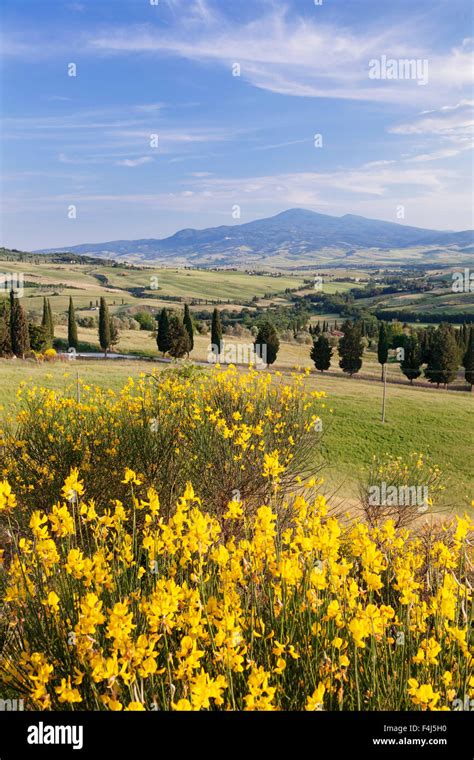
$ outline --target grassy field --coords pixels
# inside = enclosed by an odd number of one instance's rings
[[[73,298],[76,310],[80,310],[82,316],[93,314],[89,309],[90,303],[95,304],[101,296],[105,297],[112,313],[118,313],[133,308],[153,307],[157,309],[171,305],[167,298],[183,299],[189,302],[195,301],[196,305],[190,308],[200,309],[204,304],[221,304],[225,308],[248,305],[255,296],[263,306],[272,303],[289,304],[284,292],[289,288],[301,295],[314,292],[305,280],[311,280],[317,269],[313,273],[309,272],[272,276],[268,274],[257,275],[239,271],[190,270],[153,267],[102,266],[24,262],[0,261],[0,272],[11,273],[23,273],[24,279],[28,284],[24,292],[24,306],[30,312],[40,313],[44,296],[49,297],[54,314],[64,314],[68,309],[69,297]],[[335,282],[334,277],[341,277],[341,273],[323,273],[323,292],[327,294],[342,293],[354,286],[354,282]]]
[[[388,365],[387,422],[382,426],[380,419],[382,387],[376,353],[365,351],[362,373],[351,379],[343,375],[334,356],[329,374],[315,374],[308,344],[281,341],[277,363],[271,368],[286,380],[297,366],[311,370],[306,381],[309,388],[323,390],[328,393],[328,405],[333,409],[331,425],[325,429],[324,452],[327,462],[325,474],[328,491],[339,489],[339,494],[351,500],[357,499],[357,481],[375,454],[386,453],[401,457],[417,450],[430,455],[434,463],[439,464],[450,481],[444,502],[459,510],[467,506],[474,496],[474,403],[461,374],[448,392],[430,386],[421,379],[411,388],[397,365]],[[161,299],[163,295],[202,302],[194,308],[202,309],[203,302],[221,300],[226,308],[237,308],[256,296],[261,307],[270,302],[288,306],[284,290],[288,288],[310,293],[306,280],[313,278],[310,271],[276,277],[241,272],[152,268],[140,268],[0,261],[0,272],[23,272],[26,281],[35,283],[35,288],[26,287],[23,304],[29,312],[41,313],[44,293],[50,298],[52,309],[56,314],[65,312],[71,295],[81,315],[97,314],[88,307],[104,294],[112,313],[149,306],[177,306]],[[135,361],[101,360],[62,362],[40,365],[32,361],[0,360],[0,403],[5,415],[15,403],[16,390],[20,381],[62,389],[75,380],[77,371],[82,381],[116,389],[122,386],[127,377],[166,367],[156,361],[159,357],[154,337],[147,331],[122,330],[116,352],[141,356]],[[432,291],[425,294],[394,294],[382,302],[388,308],[412,307],[419,301],[418,308],[463,305],[469,313],[474,295]],[[82,350],[98,351],[98,330],[79,327],[78,334]],[[192,359],[199,362],[207,362],[210,335],[196,335]],[[336,281],[325,272],[322,292],[346,291],[353,283]],[[238,338],[224,336],[226,345],[249,344],[253,341],[250,335]],[[332,325],[339,314],[313,315],[312,321],[328,319]],[[68,331],[64,325],[56,325],[55,337],[65,339]],[[146,297],[138,297],[131,292],[134,288],[145,289]],[[345,273],[336,271],[333,277],[342,277]]]
[[[323,439],[324,455],[327,463],[323,474],[327,493],[337,492],[335,501],[346,500],[349,505],[358,499],[358,480],[374,454],[387,453],[397,456],[404,456],[414,451],[423,452],[441,467],[447,479],[448,486],[443,501],[443,506],[461,511],[469,506],[474,496],[474,406],[471,394],[450,392],[428,388],[421,388],[389,385],[386,422],[383,426],[380,420],[382,383],[356,378],[350,379],[336,374],[328,376],[312,372],[305,381],[309,390],[324,390],[327,394],[327,409],[332,409]],[[0,403],[2,416],[12,411],[16,402],[15,392],[20,381],[61,390],[69,386],[69,392],[75,392],[76,372],[82,382],[117,389],[121,387],[129,376],[136,377],[142,372],[149,373],[154,369],[162,370],[166,365],[146,361],[94,360],[40,365],[30,362],[0,360]],[[291,374],[291,360],[287,356],[287,362],[281,361],[275,369],[283,375],[276,382],[286,382]]]

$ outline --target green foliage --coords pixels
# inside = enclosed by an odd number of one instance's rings
[[[387,363],[389,346],[387,332],[385,322],[381,320],[379,328],[378,340],[377,351],[378,360],[381,365],[385,365]]]
[[[322,372],[330,368],[331,360],[333,351],[328,339],[325,335],[320,335],[313,343],[310,356],[314,363],[316,368]]]
[[[446,324],[441,324],[433,334],[429,354],[428,364],[425,370],[425,375],[429,382],[439,384],[447,385],[455,379],[459,367],[460,361],[459,349],[456,342],[452,327]]]
[[[474,326],[471,326],[469,333],[469,339],[467,347],[465,354],[463,358],[463,365],[465,369],[465,376],[466,382],[472,386],[474,386]]]
[[[78,340],[77,327],[72,297],[71,297],[69,301],[68,316],[68,347],[76,349],[78,348]]]
[[[0,309],[0,357],[10,357],[12,352],[11,347],[11,339],[10,316],[9,304],[7,299],[3,299]]]
[[[359,325],[355,325],[350,321],[346,321],[342,327],[343,337],[339,340],[339,344],[338,348],[340,357],[339,365],[343,371],[351,376],[359,371],[362,365],[363,346],[361,338],[360,329]]]
[[[401,362],[400,366],[403,373],[411,383],[421,375],[421,348],[416,334],[408,336],[404,342],[403,351],[404,349],[404,358]]]
[[[189,308],[188,304],[185,304],[184,311],[184,317],[183,322],[188,334],[190,343],[190,347],[189,351],[193,350],[194,344],[194,332],[193,325]]]
[[[140,325],[140,330],[146,330],[152,332],[156,330],[156,320],[150,312],[145,311],[134,314],[134,318]]]
[[[49,347],[49,336],[44,326],[29,322],[28,326],[30,347],[33,351],[42,352]]]
[[[175,358],[181,358],[186,355],[188,355],[191,347],[190,342],[189,335],[179,315],[173,314],[169,321],[169,329],[170,343],[169,354]]]
[[[168,312],[167,312],[166,308],[163,308],[160,315],[159,320],[157,335],[157,344],[158,348],[162,353],[164,355],[170,350],[171,346],[171,342],[169,322]]]
[[[13,291],[10,292],[10,317],[11,345],[13,354],[19,358],[24,358],[29,349],[29,336],[27,316],[18,298],[15,298]]]
[[[54,340],[54,322],[52,310],[51,308],[51,304],[49,299],[47,299],[47,310],[48,328],[50,339],[51,345],[53,344]]]
[[[108,307],[105,298],[101,296],[99,311],[99,341],[102,349],[106,355],[111,346],[111,338],[110,317]]]
[[[270,365],[274,363],[277,357],[280,345],[278,335],[273,324],[269,321],[265,321],[260,325],[256,339],[254,344],[256,353],[266,364]]]
[[[51,347],[53,342],[54,332],[54,328],[52,325],[52,316],[48,298],[44,297],[43,300],[43,309],[41,326],[43,327],[46,336],[47,342],[47,347]]]
[[[119,320],[112,317],[110,319],[110,344],[112,348],[116,346],[120,340],[119,327]]]
[[[216,347],[217,354],[220,355],[223,347],[222,328],[221,320],[219,312],[216,307],[213,312],[211,326],[211,344]]]

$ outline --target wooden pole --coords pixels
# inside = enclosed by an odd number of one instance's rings
[[[386,378],[387,374],[386,369],[386,364],[383,364],[383,390],[382,411],[382,423],[385,423],[385,419],[386,399],[386,389],[387,385]]]

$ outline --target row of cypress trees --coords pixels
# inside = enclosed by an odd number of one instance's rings
[[[430,383],[443,384],[445,387],[455,379],[460,366],[464,366],[464,375],[467,383],[471,385],[471,390],[474,383],[474,325],[465,325],[457,331],[449,324],[440,324],[437,329],[430,329],[409,334],[396,335],[395,345],[390,342],[386,324],[382,321],[379,327],[377,352],[378,360],[382,367],[382,381],[390,348],[403,348],[400,366],[403,373],[411,383],[422,374],[422,365],[426,364],[424,375]],[[361,369],[364,348],[360,325],[347,320],[341,328],[344,336],[339,339],[338,350],[340,358],[339,367],[351,376]],[[321,333],[314,338],[310,354],[316,368],[322,372],[326,371],[330,368],[333,351],[327,335]]]
[[[176,359],[189,354],[194,346],[194,330],[189,307],[185,304],[183,317],[176,314],[169,315],[167,309],[163,307],[158,320],[157,341],[158,349],[162,352],[163,356],[167,353]],[[279,348],[279,339],[276,331],[271,322],[265,321],[260,326],[254,343],[259,356],[264,357],[264,361],[271,366],[276,359]],[[221,355],[224,345],[222,324],[219,310],[215,308],[212,315],[211,324],[211,341],[215,354]],[[261,349],[265,345],[265,354]]]

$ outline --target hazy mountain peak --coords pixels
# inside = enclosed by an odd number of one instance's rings
[[[417,247],[469,246],[473,243],[473,231],[454,232],[436,231],[349,214],[339,217],[300,208],[291,208],[273,216],[248,222],[201,229],[185,228],[164,239],[124,240],[51,249],[47,253],[62,251],[135,260],[161,261],[179,264],[192,264],[202,266],[260,264],[277,259],[281,265],[288,266],[295,262],[314,264],[322,260],[329,265],[333,263],[332,249],[342,265],[345,256],[353,257],[354,251],[379,249],[383,251]]]

